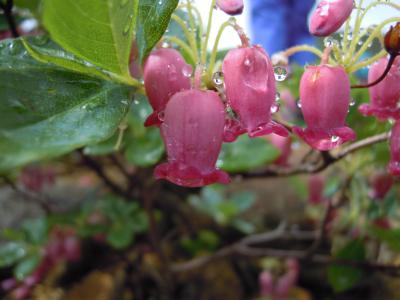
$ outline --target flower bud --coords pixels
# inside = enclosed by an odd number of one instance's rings
[[[226,96],[229,105],[239,117],[242,128],[245,129],[250,137],[255,137],[273,133],[283,136],[289,136],[286,128],[271,120],[271,106],[275,102],[276,92],[274,72],[269,58],[265,51],[260,47],[254,46],[230,50],[224,59],[222,68],[224,75]],[[239,134],[243,130],[237,130]]]
[[[392,26],[388,32],[386,34],[384,38],[384,45],[387,52],[392,55],[400,55],[400,22],[397,22],[395,26]]]
[[[159,179],[163,178],[172,182],[178,185],[189,187],[198,187],[217,182],[222,183],[229,183],[229,176],[224,172],[216,169],[215,166],[221,147],[222,143],[225,119],[225,113],[224,106],[217,93],[210,91],[202,91],[193,89],[177,93],[171,98],[166,107],[165,112],[165,118],[161,128],[161,133],[165,143],[168,156],[168,162],[157,166],[155,170],[155,177]]]
[[[274,279],[270,271],[264,270],[259,274],[259,278],[260,294],[263,296],[270,296],[273,294],[274,286]]]
[[[397,120],[392,129],[390,139],[390,160],[389,164],[388,169],[391,174],[395,176],[400,177],[400,121],[398,120]]]
[[[150,103],[154,111],[147,119],[144,126],[160,125],[161,121],[158,116],[162,113],[169,99],[177,92],[190,89],[191,85],[190,77],[192,72],[192,67],[185,62],[183,57],[177,50],[169,48],[161,48],[152,52],[147,59],[144,66],[144,86]]]
[[[360,113],[366,116],[374,115],[380,120],[385,120],[389,118],[400,119],[400,107],[397,106],[400,98],[400,85],[398,84],[400,80],[400,57],[397,57],[394,62],[385,78],[377,84],[369,88],[369,91],[371,102],[370,104],[362,104],[359,108]],[[373,82],[383,74],[388,64],[388,58],[386,57],[380,59],[377,63],[373,64],[370,69],[368,75],[368,82]]]
[[[380,200],[384,199],[386,195],[389,191],[394,183],[393,178],[391,175],[385,172],[379,172],[374,174],[371,178],[370,183],[372,189],[370,194],[371,198],[375,199]]]
[[[243,2],[243,0],[217,0],[216,2],[217,8],[218,6],[221,10],[230,15],[237,15],[242,13],[244,5]]]
[[[354,7],[353,0],[322,0],[318,5],[315,11],[312,13],[309,26],[309,30],[312,35],[317,36],[328,36],[337,31],[344,23],[348,19],[351,14]]]
[[[345,120],[348,113],[350,102],[350,82],[345,70],[339,66],[319,65],[321,66],[308,66],[302,76],[300,84],[300,99],[301,109],[306,123],[308,127],[304,129],[297,127],[292,128],[294,132],[313,148],[322,151],[327,151],[336,147],[349,140],[354,140],[356,136],[353,130],[345,125]]]

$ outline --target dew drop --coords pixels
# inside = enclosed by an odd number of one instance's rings
[[[183,67],[182,69],[182,73],[185,77],[189,77],[188,78],[192,76],[193,68],[189,65],[187,65]]]
[[[351,98],[350,101],[349,105],[352,106],[354,106],[356,103],[355,99]]]
[[[165,119],[165,113],[166,112],[162,111],[158,113],[158,119],[163,122]]]
[[[162,5],[164,3],[162,2],[164,1],[160,0],[158,2],[159,5]]]
[[[297,107],[300,108],[302,107],[300,99],[297,103]]]
[[[274,67],[274,73],[276,81],[284,81],[286,78],[288,73],[286,68],[282,66],[276,66],[278,67]]]
[[[280,94],[279,92],[276,92],[275,99],[276,102],[279,102],[280,100],[281,95]]]
[[[338,41],[331,37],[326,37],[324,40],[324,45],[325,47],[329,47],[338,46],[339,45]]]
[[[44,45],[49,41],[49,37],[46,35],[40,35],[42,36],[37,36],[35,39],[35,43],[38,45]]]
[[[340,137],[335,135],[332,135],[331,137],[331,141],[334,143],[339,141]]]
[[[137,105],[139,105],[139,101],[138,100],[134,100],[134,104]]]
[[[271,113],[273,114],[278,112],[280,108],[278,104],[272,104],[271,108],[270,109]]]
[[[123,30],[123,34],[126,35],[128,34],[131,28],[132,21],[133,15],[130,15],[128,18],[128,20]]]
[[[215,72],[213,75],[212,80],[213,78],[213,82],[216,87],[220,87],[223,86],[224,82],[224,75],[223,73],[219,71],[220,72]]]
[[[247,57],[244,61],[244,65],[248,67],[252,65],[252,63],[250,59],[248,58]]]
[[[171,48],[171,44],[169,42],[165,41],[163,41],[161,45],[162,48]]]

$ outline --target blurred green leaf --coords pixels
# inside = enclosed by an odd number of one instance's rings
[[[17,280],[21,281],[31,274],[41,261],[42,257],[38,252],[37,254],[33,254],[27,257],[18,263],[14,269],[14,276]]]
[[[23,258],[26,254],[26,250],[24,244],[20,243],[12,242],[8,242],[0,247],[0,266],[1,268],[8,267],[16,263]]]
[[[116,151],[115,148],[116,143],[117,145],[118,136],[118,132],[115,134],[110,138],[103,142],[87,146],[84,148],[84,152],[86,155],[97,156],[101,156],[110,154]]]
[[[383,242],[384,242],[393,250],[397,252],[400,252],[400,229],[385,229],[374,226],[369,228],[369,232],[373,237],[377,238]]]
[[[328,269],[328,279],[335,292],[342,292],[347,290],[351,288],[358,283],[362,279],[364,275],[363,271],[357,268],[340,264],[335,265],[331,265]],[[366,252],[363,242],[360,240],[354,240],[350,242],[343,248],[334,255],[336,258],[344,260],[361,261],[365,260]]]
[[[236,172],[247,171],[262,166],[275,160],[280,154],[279,150],[278,150],[264,139],[260,138],[255,138],[251,139],[246,135],[241,135],[236,142],[224,144],[221,151],[218,161],[218,166],[222,169],[229,172]]]
[[[37,219],[29,220],[25,221],[22,225],[22,229],[26,234],[27,240],[29,243],[36,244],[43,244],[47,239],[49,229],[47,219],[43,217]]]
[[[164,0],[160,1],[150,0],[139,0],[139,5],[137,29],[136,39],[139,52],[139,59],[141,63],[144,60],[162,36],[166,30],[170,21],[171,16],[178,4],[180,0]]]
[[[33,13],[31,14],[37,15],[39,9],[41,4],[42,0],[14,0],[14,5],[20,8],[30,9],[29,10]]]
[[[122,223],[114,223],[107,235],[107,240],[111,245],[117,249],[122,249],[127,247],[133,242],[134,238],[134,233],[132,229],[128,226]]]

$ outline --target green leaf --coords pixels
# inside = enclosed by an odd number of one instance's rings
[[[27,239],[28,242],[34,244],[40,244],[44,243],[47,239],[48,233],[49,228],[48,223],[46,218],[37,218],[39,219],[25,221],[22,225],[22,230],[26,233]]]
[[[373,236],[377,238],[386,243],[393,250],[397,252],[400,252],[400,229],[385,229],[374,226],[369,229],[369,233]]]
[[[121,223],[115,223],[111,228],[111,229],[107,235],[107,240],[114,248],[118,249],[122,249],[127,247],[133,242],[134,236],[134,232],[130,226],[126,226],[125,224]]]
[[[20,41],[21,40],[5,40],[0,43],[0,167],[1,172],[41,159],[59,156],[86,145],[100,142],[110,137],[115,131],[128,110],[130,103],[130,88],[61,69],[49,64],[40,63],[29,56]]]
[[[44,0],[43,7],[43,23],[55,41],[68,51],[81,58],[113,73],[121,75],[126,78],[129,78],[129,57],[135,29],[138,5],[138,0]]]
[[[32,57],[44,63],[50,63],[72,71],[98,77],[109,81],[114,76],[106,71],[84,60],[69,52],[67,52],[54,42],[46,35],[40,35],[42,36],[28,37],[23,39],[24,46]]]
[[[31,255],[19,262],[14,269],[14,277],[18,280],[22,281],[24,279],[33,272],[36,267],[38,266],[41,261],[42,257],[38,252],[37,254]]]
[[[139,53],[139,58],[141,62],[150,52],[165,32],[169,24],[171,15],[177,6],[179,1],[177,0],[139,0],[139,6],[137,30],[136,37]]]
[[[279,155],[281,153],[264,139],[260,138],[255,138],[251,139],[246,135],[241,135],[236,142],[223,145],[221,153],[219,157],[218,165],[222,169],[229,172],[237,172],[246,171],[258,167],[260,167],[275,160]]]
[[[364,275],[363,271],[357,268],[349,266],[343,265],[333,265],[328,268],[328,279],[333,288],[336,292],[342,292],[347,290],[351,288],[356,284],[362,279]],[[336,258],[344,260],[361,261],[365,260],[366,253],[364,245],[361,240],[355,240],[350,242],[335,255]]]
[[[118,134],[119,133],[115,134],[109,139],[100,143],[90,145],[84,148],[84,153],[87,155],[96,156],[100,156],[110,154],[116,151],[115,146],[117,143],[118,138]]]
[[[1,268],[6,267],[8,267],[14,264],[21,259],[26,255],[26,250],[22,243],[20,243],[10,242],[0,247],[0,266]]]

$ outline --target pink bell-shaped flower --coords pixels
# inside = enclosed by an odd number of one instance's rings
[[[255,137],[275,133],[282,136],[288,136],[288,132],[285,127],[271,120],[271,107],[275,101],[276,95],[275,78],[273,68],[270,60],[266,52],[261,47],[256,46],[252,47],[246,47],[230,50],[224,59],[222,68],[224,75],[226,97],[229,105],[239,117],[241,126],[236,126],[235,130],[238,135],[247,130],[249,137]]]
[[[147,119],[144,126],[160,125],[161,121],[158,115],[163,112],[168,101],[174,94],[180,91],[190,89],[191,85],[191,81],[192,67],[185,62],[183,57],[177,50],[170,48],[161,48],[152,52],[147,59],[144,66],[144,86],[150,103],[154,111]]]
[[[217,8],[218,6],[221,10],[230,15],[237,15],[242,13],[244,5],[243,2],[243,0],[217,0],[216,2]]]
[[[204,91],[193,89],[176,93],[168,103],[165,110],[164,121],[161,126],[161,132],[166,146],[168,157],[168,162],[157,166],[155,170],[155,177],[158,179],[166,179],[178,185],[189,187],[198,187],[217,182],[227,184],[230,180],[228,174],[215,168],[215,166],[222,144],[225,116],[224,106],[217,93],[210,91]]]
[[[318,5],[316,9],[312,14],[310,19],[309,30],[312,35],[317,36],[328,36],[337,31],[344,23],[348,19],[351,14],[354,7],[354,3],[353,0],[322,0]]]
[[[398,119],[400,118],[400,108],[398,105],[400,98],[400,57],[397,57],[386,77],[379,83],[369,88],[369,92],[371,100],[371,104],[362,104],[359,108],[360,113],[366,116],[375,116],[380,120],[385,120],[389,118]],[[373,64],[370,69],[368,75],[368,82],[373,82],[381,76],[385,70],[388,63],[388,58],[386,57],[380,59],[377,63]]]
[[[292,151],[292,139],[290,136],[286,137],[283,137],[276,134],[272,134],[266,137],[269,142],[277,148],[281,152],[279,156],[274,162],[275,165],[283,166],[287,166],[289,157]]]
[[[345,125],[345,120],[348,113],[350,102],[350,81],[344,69],[339,66],[330,66],[326,64],[318,66],[308,66],[301,79],[300,86],[300,99],[301,109],[306,123],[308,127],[304,129],[297,127],[292,128],[294,132],[313,148],[322,151],[328,151],[338,146],[347,141],[354,140],[356,136],[353,130]]]
[[[400,177],[400,121],[398,120],[397,120],[394,125],[391,131],[390,142],[390,154],[391,158],[389,164],[388,169],[391,174],[397,177]]]

